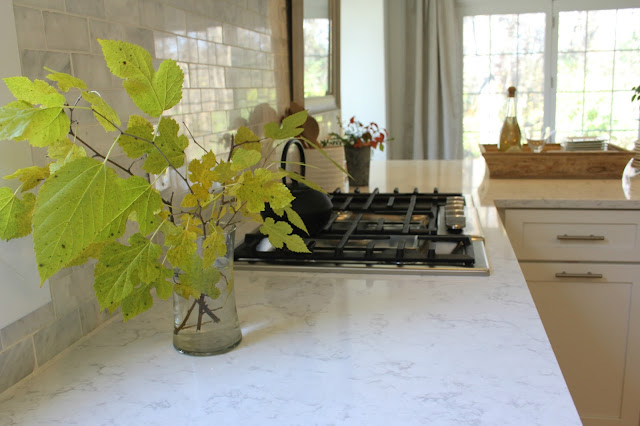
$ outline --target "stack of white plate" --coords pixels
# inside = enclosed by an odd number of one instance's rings
[[[601,138],[580,136],[578,137],[568,137],[561,145],[565,151],[606,151],[608,146],[608,141]]]

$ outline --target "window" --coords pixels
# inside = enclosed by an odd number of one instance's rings
[[[340,4],[339,0],[291,0],[292,26],[292,54],[293,58],[292,75],[292,94],[293,100],[308,109],[312,114],[339,109],[339,12]]]
[[[636,30],[640,8],[606,9],[614,0],[598,5],[596,1],[584,1],[579,6],[590,6],[592,10],[572,10],[565,0],[540,2],[539,10],[528,10],[523,12],[486,14],[489,9],[463,12],[463,100],[464,104],[463,139],[465,151],[478,155],[478,144],[497,142],[503,119],[507,88],[512,85],[517,87],[518,119],[521,128],[540,119],[556,130],[555,141],[559,142],[570,136],[584,135],[603,136],[618,146],[630,149],[638,134],[638,105],[631,103],[631,88],[639,84],[636,70],[640,64],[640,30]]]

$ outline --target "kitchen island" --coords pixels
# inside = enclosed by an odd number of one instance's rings
[[[239,271],[235,274],[238,309],[244,337],[240,346],[226,354],[202,359],[181,355],[172,348],[172,315],[170,302],[158,301],[152,310],[124,324],[116,317],[66,350],[32,376],[0,395],[0,424],[226,424],[367,424],[438,425],[461,424],[496,425],[581,425],[580,420],[517,261],[499,217],[496,206],[539,203],[563,207],[604,204],[610,208],[640,208],[624,199],[619,181],[489,180],[482,159],[458,161],[394,161],[373,163],[371,184],[382,191],[409,190],[471,193],[484,234],[491,273],[488,277],[340,273],[335,269],[322,273]]]

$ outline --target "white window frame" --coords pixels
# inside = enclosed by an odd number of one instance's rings
[[[455,0],[459,19],[459,28],[463,28],[462,21],[465,16],[503,14],[517,14],[542,12],[546,13],[544,81],[544,117],[545,123],[555,129],[556,101],[556,86],[555,77],[557,73],[557,60],[558,18],[560,12],[578,10],[622,9],[627,8],[640,8],[640,0],[539,0],[535,1],[517,0]],[[459,37],[462,41],[462,33]]]

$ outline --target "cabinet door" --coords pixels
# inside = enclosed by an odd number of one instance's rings
[[[640,348],[639,344],[640,308],[640,266],[629,265],[562,263],[536,263],[522,262],[521,266],[548,336],[583,423],[587,426],[622,425],[638,426],[640,406]]]
[[[519,260],[563,261],[626,262],[640,262],[640,211],[597,210],[506,209],[505,214],[505,227],[515,252]]]

